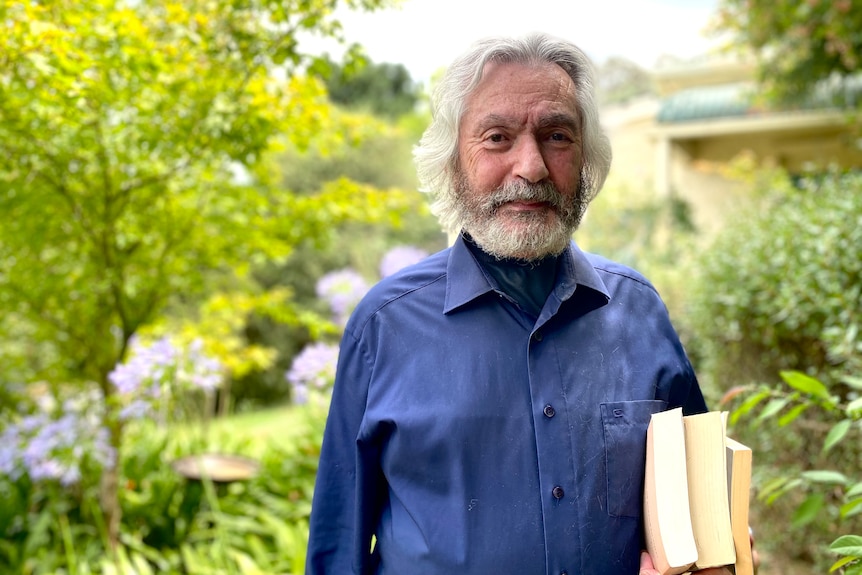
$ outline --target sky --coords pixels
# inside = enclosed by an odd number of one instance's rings
[[[350,12],[340,14],[348,41],[360,43],[374,62],[404,63],[415,80],[426,82],[438,70],[469,47],[474,40],[491,35],[519,35],[535,31],[543,31],[573,41],[599,65],[612,56],[624,57],[647,69],[653,68],[660,56],[667,54],[687,58],[704,54],[715,42],[704,35],[704,29],[717,8],[719,0],[403,0],[400,7],[370,13]]]

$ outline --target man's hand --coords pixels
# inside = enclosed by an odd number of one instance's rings
[[[646,551],[642,551],[641,553],[639,575],[660,575],[659,571],[654,567],[653,562],[650,556]],[[731,575],[731,572],[722,566],[721,568],[710,568],[697,571],[697,575]]]
[[[648,552],[642,550],[640,558],[640,564],[639,575],[660,575],[659,571],[655,568],[652,560]],[[749,537],[752,550],[752,554],[754,573],[756,574],[758,570],[760,562],[758,553],[754,548],[754,540],[753,531],[749,528]],[[696,572],[699,575],[731,575],[729,569],[723,568],[713,568],[701,570]]]

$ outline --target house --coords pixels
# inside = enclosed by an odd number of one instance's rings
[[[862,168],[862,134],[852,124],[847,112],[832,105],[830,95],[837,89],[846,90],[849,97],[862,97],[862,81],[826,86],[805,103],[793,109],[780,110],[763,106],[756,97],[755,68],[753,63],[731,58],[706,57],[698,60],[659,66],[653,73],[656,95],[603,112],[604,123],[613,144],[614,161],[608,183],[641,193],[653,193],[661,197],[675,197],[689,203],[694,225],[705,234],[717,230],[728,213],[738,202],[743,186],[726,176],[726,168],[744,152],[754,157],[760,165],[783,167],[792,174],[833,165],[845,168]]]

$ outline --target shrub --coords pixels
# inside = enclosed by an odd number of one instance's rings
[[[862,476],[858,467],[860,438],[862,427],[862,377],[847,377],[844,381],[850,400],[845,402],[835,391],[843,391],[843,386],[831,386],[801,372],[783,370],[780,384],[751,386],[746,393],[734,395],[731,422],[741,425],[735,432],[752,438],[746,440],[754,446],[758,503],[762,504],[754,522],[774,556],[799,559],[815,565],[815,572],[833,572],[841,568],[844,575],[862,575]],[[793,458],[781,457],[789,451]]]
[[[72,489],[62,486],[60,478],[32,479],[28,473],[0,477],[0,573],[43,575],[59,573],[122,573],[178,575],[226,573],[301,573],[304,568],[308,518],[326,412],[312,404],[305,411],[289,441],[261,445],[226,431],[210,437],[175,427],[165,427],[148,420],[130,424],[121,454],[123,520],[119,548],[108,553],[104,528],[100,521],[97,490],[85,487],[98,478],[97,470],[85,469],[84,480]],[[250,479],[221,485],[182,477],[171,464],[180,457],[213,451],[257,457],[258,473]]]
[[[727,390],[728,382],[763,381],[771,379],[782,369],[811,370],[833,383],[862,369],[862,193],[862,174],[843,174],[831,171],[821,175],[802,178],[795,187],[773,182],[771,189],[752,191],[765,199],[729,224],[700,261],[701,278],[693,300],[691,320],[699,338],[700,352],[707,360],[699,367],[701,375]]]
[[[737,407],[733,433],[754,449],[757,500],[752,509],[752,521],[759,533],[759,545],[773,557],[782,557],[816,566],[817,572],[825,572],[836,557],[826,547],[844,533],[859,532],[858,471],[855,466],[862,454],[858,440],[858,375],[862,370],[862,256],[862,175],[829,171],[793,180],[783,173],[758,171],[750,192],[751,201],[743,205],[699,259],[698,275],[687,318],[699,376],[707,388],[726,390]],[[842,550],[850,562],[859,556],[846,549]],[[859,565],[848,563],[847,572],[858,573]],[[849,439],[838,442],[835,434],[843,431]],[[736,395],[739,388],[753,388],[752,393]]]

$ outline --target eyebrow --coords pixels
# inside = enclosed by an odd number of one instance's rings
[[[496,127],[500,126],[509,129],[516,128],[518,123],[512,120],[512,118],[498,114],[493,113],[481,118],[476,127],[478,132],[483,132],[492,127]]]
[[[581,124],[576,116],[564,113],[558,113],[540,118],[537,126],[541,129],[555,126],[559,126],[571,129],[576,135],[580,133]]]
[[[541,129],[558,126],[570,129],[576,134],[580,134],[581,126],[578,117],[571,114],[563,113],[555,113],[540,118],[537,127]],[[519,127],[519,122],[515,121],[510,117],[492,113],[482,118],[477,125],[477,131],[482,132],[492,127],[502,127],[508,129],[514,129]]]

